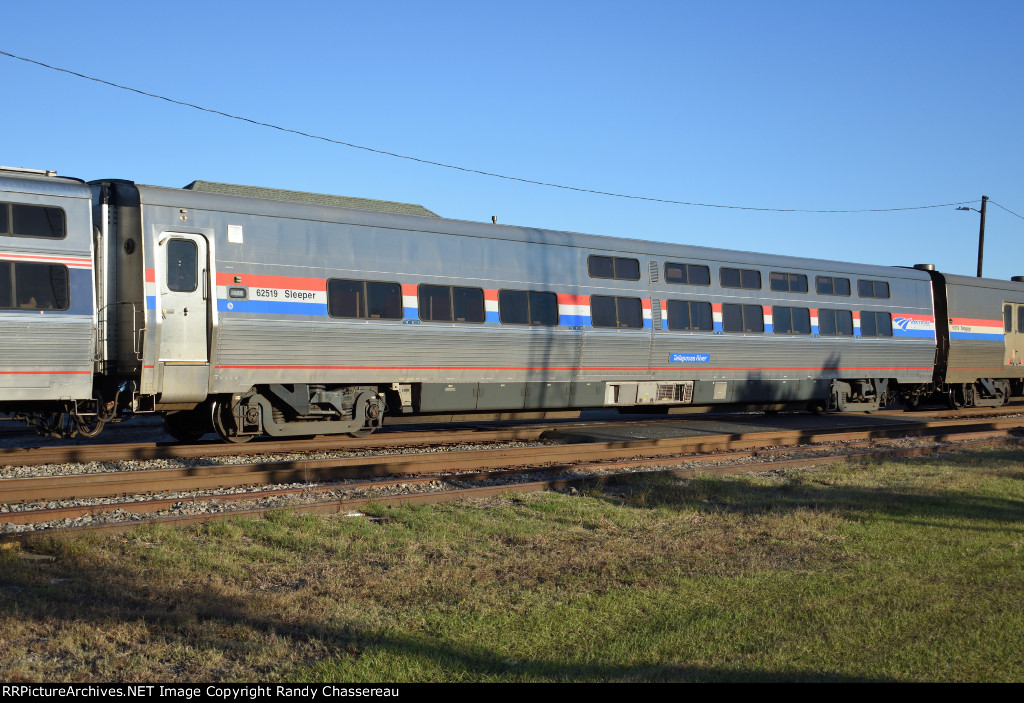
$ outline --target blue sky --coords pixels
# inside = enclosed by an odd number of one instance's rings
[[[933,2],[436,2],[179,2],[171,3],[4,3],[0,50],[205,107],[364,146],[506,175],[591,189],[673,200],[769,208],[828,209],[895,208],[989,198],[1024,216],[1024,90],[1024,3],[1013,1]],[[949,273],[975,274],[979,215],[950,207],[895,213],[833,214],[777,213],[680,206],[578,193],[468,174],[303,138],[148,98],[0,56],[4,102],[0,164],[49,169],[84,179],[119,178],[176,187],[200,179],[421,203],[443,216],[627,237],[892,265],[932,262]],[[990,204],[986,233],[985,274],[999,279],[1024,273],[1024,220]]]

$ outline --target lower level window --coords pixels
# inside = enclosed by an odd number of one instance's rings
[[[642,306],[640,298],[635,298],[608,296],[591,296],[591,318],[593,327],[620,328],[630,328],[643,329],[643,322]]]
[[[852,312],[848,310],[819,309],[818,313],[819,329],[819,334],[823,336],[853,336],[853,323]]]
[[[893,336],[891,314],[887,312],[861,312],[861,337],[889,337]]]
[[[764,322],[762,306],[758,305],[722,304],[723,330],[727,332],[752,333],[764,333]]]
[[[56,264],[0,262],[0,309],[55,310],[67,310],[69,306],[68,267]]]
[[[809,309],[777,306],[772,308],[773,326],[773,332],[777,334],[811,334]]]
[[[403,319],[403,308],[401,286],[397,283],[340,279],[329,279],[328,284],[328,312],[331,317],[340,318],[373,319]]]
[[[419,318],[424,321],[456,322],[463,323],[483,323],[485,319],[484,294],[483,289],[453,286],[423,285],[418,286]]]

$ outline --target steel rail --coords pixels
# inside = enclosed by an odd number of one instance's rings
[[[993,420],[902,424],[857,431],[784,431],[627,441],[428,453],[419,453],[312,460],[295,460],[255,464],[234,464],[7,479],[0,480],[0,505],[42,501],[70,500],[142,494],[222,489],[258,485],[350,480],[362,478],[473,470],[485,467],[492,469],[573,462],[600,461],[677,456],[681,453],[703,453],[769,446],[801,446],[824,442],[869,440],[895,436],[929,436],[941,439],[966,432],[991,431],[1009,432],[1024,426],[1024,417]]]
[[[328,514],[349,513],[371,506],[428,505],[467,499],[485,499],[508,493],[525,493],[613,483],[635,475],[636,473],[549,479],[537,481],[424,493],[344,499],[279,507],[242,509],[222,512],[183,516],[150,517],[128,522],[66,528],[47,528],[30,532],[1,534],[0,543],[25,542],[58,534],[73,535],[87,532],[108,533],[121,533],[144,526],[160,524],[180,527],[213,521],[225,522],[236,518],[259,517],[284,509],[301,514]],[[813,466],[859,458],[898,458],[941,455],[965,448],[975,448],[1010,442],[1020,443],[1020,438],[1007,436],[1000,439],[970,439],[953,445],[868,451],[784,460],[772,460],[761,463],[735,463],[704,467],[675,468],[646,472],[645,475],[661,475],[687,477],[702,475],[727,475],[739,473],[755,473]],[[609,468],[609,464],[599,464],[596,468]],[[623,464],[650,463],[638,461]],[[574,467],[584,469],[587,465]]]

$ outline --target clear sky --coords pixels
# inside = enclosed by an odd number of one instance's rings
[[[897,208],[971,200],[978,209],[982,194],[1024,216],[1024,3],[1017,0],[844,2],[818,1],[537,2],[271,2],[264,0],[155,3],[8,2],[1,4],[0,50],[174,99],[354,144],[521,178],[654,198],[765,208],[830,209]],[[627,237],[892,265],[929,262],[948,272],[975,275],[979,215],[950,207],[894,213],[828,214],[757,212],[664,204],[559,190],[440,168],[288,134],[130,93],[0,56],[3,101],[0,164],[49,169],[84,179],[120,178],[177,188],[197,179],[413,202],[450,217]],[[985,274],[999,279],[1024,273],[1024,220],[990,204],[986,232]]]

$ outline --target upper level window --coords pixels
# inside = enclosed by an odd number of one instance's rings
[[[852,312],[848,310],[819,309],[818,314],[819,334],[823,336],[854,336]]]
[[[64,266],[53,264],[0,262],[0,308],[7,309],[42,310],[67,310],[69,306],[68,268]]]
[[[889,337],[893,336],[891,314],[887,312],[860,312],[861,324],[861,337]]]
[[[774,291],[794,292],[805,293],[808,291],[808,285],[807,276],[803,274],[774,272],[770,272],[770,289]]]
[[[198,285],[198,249],[195,242],[182,239],[170,239],[167,244],[167,259],[166,284],[169,291],[180,292],[191,292],[196,290]]]
[[[773,326],[773,332],[777,334],[811,334],[809,308],[801,308],[776,306],[772,308]]]
[[[816,276],[816,290],[819,295],[828,295],[849,296],[851,291],[850,282],[848,278],[825,276]]]
[[[60,208],[18,204],[0,204],[0,234],[19,236],[55,239],[63,239],[66,235],[65,211]]]
[[[510,290],[502,290],[498,292],[499,319],[502,324],[511,324],[545,326],[557,326],[559,319],[558,307],[556,294],[551,292]]]
[[[615,257],[607,256],[591,255],[588,259],[588,274],[593,278],[627,280],[636,281],[640,279],[639,260],[632,258]]]
[[[665,274],[665,281],[670,284],[675,284],[698,285],[705,286],[710,285],[710,274],[709,267],[704,265],[677,263],[666,263],[664,268]]]
[[[723,304],[723,331],[728,332],[757,333],[764,333],[764,321],[762,307],[758,305]]]
[[[403,304],[400,284],[396,283],[342,279],[328,279],[328,313],[331,317],[357,319],[403,319]]]
[[[858,280],[858,296],[866,298],[889,298],[890,296],[888,283],[884,281],[870,280]]]
[[[711,331],[713,327],[712,305],[708,302],[672,300],[667,300],[667,317],[669,330],[694,331]]]
[[[731,288],[754,289],[761,289],[761,275],[758,270],[721,267],[720,270],[720,283],[722,287]]]
[[[419,318],[424,321],[432,321],[470,323],[483,323],[485,318],[483,290],[478,288],[421,284],[418,291]]]
[[[591,318],[593,327],[626,328],[643,329],[643,317],[641,300],[637,298],[591,295]]]

